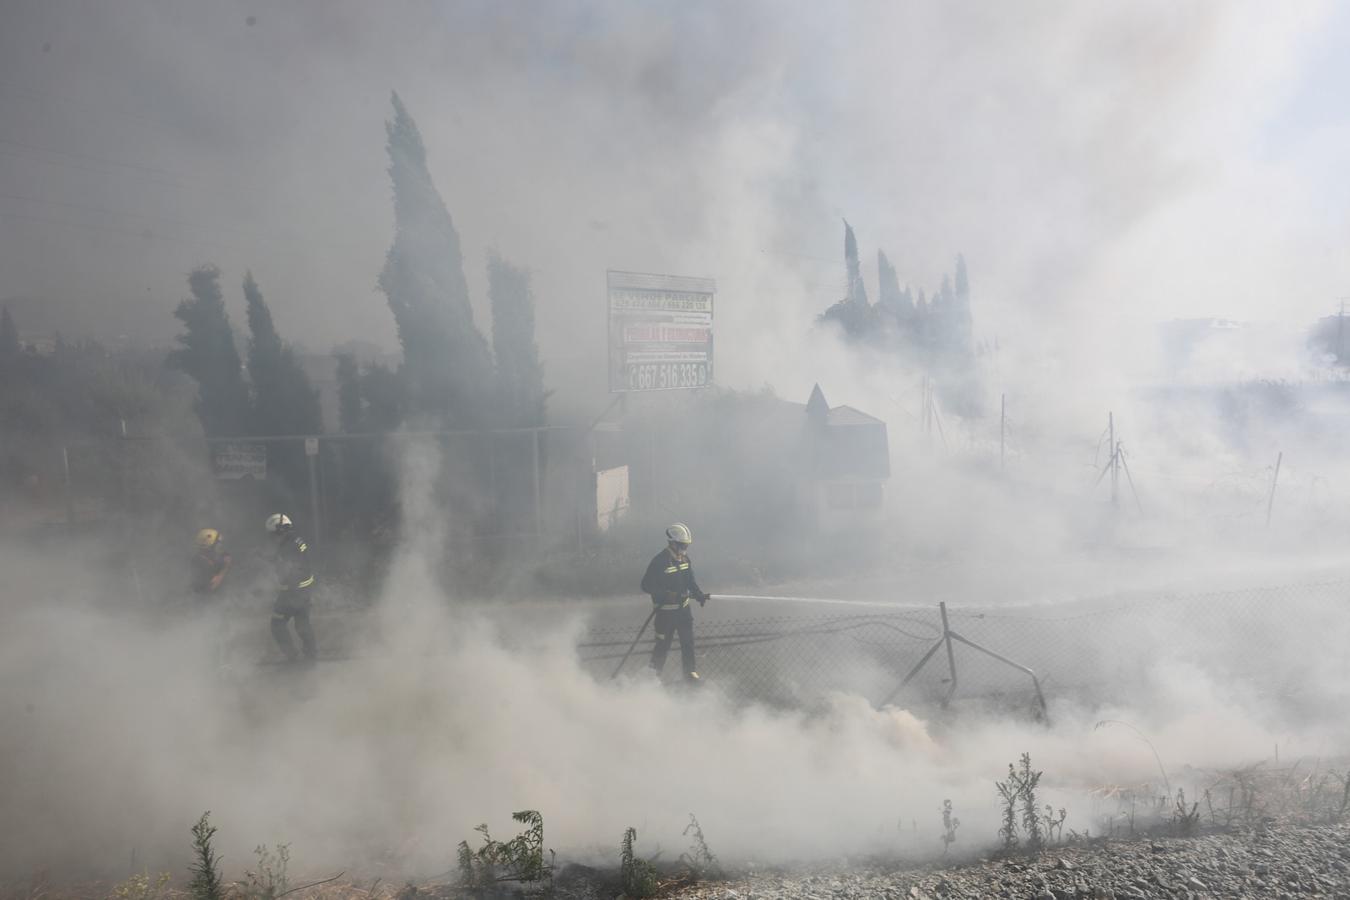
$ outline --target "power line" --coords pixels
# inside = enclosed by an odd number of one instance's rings
[[[120,174],[154,185],[189,192],[200,192],[210,190],[227,190],[236,195],[250,195],[256,199],[262,197],[259,193],[242,190],[235,184],[230,184],[228,178],[205,184],[201,178],[171,171],[88,154],[64,151],[32,145],[6,138],[0,138],[0,154],[37,163],[89,172],[97,175]],[[85,161],[100,168],[62,159],[54,159],[34,154],[57,154]],[[17,149],[6,148],[3,144],[8,144]]]
[[[33,152],[59,155],[88,161],[104,165],[141,171],[152,174],[174,178],[183,178],[187,176],[155,167],[132,163],[70,151],[64,151],[52,148],[27,144],[5,137],[0,137],[0,143],[6,144]]]
[[[24,101],[35,104],[46,104],[53,101],[66,104],[110,118],[123,118],[170,128],[180,127],[166,121],[149,117],[106,104],[91,104],[66,96],[10,83],[0,82],[0,91],[6,91]]]
[[[170,235],[142,231],[110,225],[73,221],[28,213],[17,213],[0,210],[0,218],[42,222],[72,227],[131,235],[144,240],[166,240],[178,243],[202,246],[202,240],[187,240]]]
[[[777,256],[794,258],[835,265],[845,265],[844,259],[826,258],[805,254],[783,251],[778,251],[765,248],[761,248],[760,252],[764,254]]]
[[[152,214],[113,210],[101,207],[82,204],[0,192],[0,199],[7,199],[87,211],[108,215],[162,221],[170,224],[183,225],[190,227],[206,227],[190,221]],[[242,232],[234,232],[241,235],[245,234]]]
[[[246,239],[260,239],[289,242],[333,249],[354,250],[365,246],[353,243],[331,242],[281,234],[267,234],[226,226],[215,226],[167,216],[114,210],[96,206],[0,192],[0,198],[93,212],[98,214],[163,222],[174,225],[232,235]],[[235,244],[236,249],[248,249]]]
[[[111,174],[107,167],[101,169],[62,160],[50,159],[25,155],[31,151],[16,151],[0,146],[0,154],[27,161],[88,172],[99,175],[106,175]],[[182,185],[157,179],[132,171],[128,171],[120,173],[140,180],[146,183],[167,187],[182,188]]]

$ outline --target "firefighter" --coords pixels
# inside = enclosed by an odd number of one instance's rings
[[[652,559],[641,582],[641,590],[650,595],[655,608],[655,627],[656,641],[650,665],[657,674],[661,672],[675,632],[679,634],[682,663],[686,681],[697,684],[701,678],[696,670],[691,600],[697,600],[701,607],[711,598],[697,584],[687,551],[693,539],[690,529],[682,523],[675,523],[665,530],[668,546]]]
[[[224,578],[232,563],[232,558],[225,550],[219,531],[212,528],[202,528],[197,534],[195,540],[197,551],[191,559],[193,593],[205,595],[214,593],[219,589]]]
[[[274,638],[289,661],[296,662],[297,654],[288,627],[288,621],[293,619],[305,659],[312,662],[316,655],[316,643],[310,620],[311,591],[315,582],[315,576],[308,557],[308,546],[304,539],[295,533],[292,521],[285,514],[275,513],[267,518],[265,527],[276,539],[274,563],[278,581],[278,591],[271,620],[271,630]]]

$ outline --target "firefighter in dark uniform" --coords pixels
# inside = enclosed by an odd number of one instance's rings
[[[202,595],[212,594],[220,588],[224,578],[232,563],[232,557],[225,551],[219,530],[211,528],[203,528],[197,533],[195,542],[198,549],[191,561],[193,592]]]
[[[275,568],[278,579],[278,594],[272,611],[271,630],[274,638],[288,660],[294,662],[298,657],[288,627],[288,621],[293,619],[296,632],[299,636],[306,661],[314,661],[316,654],[316,643],[310,620],[311,591],[315,582],[315,576],[309,560],[307,544],[301,536],[295,534],[292,521],[285,514],[275,513],[266,520],[266,530],[276,537]]]
[[[702,607],[710,597],[698,587],[687,551],[692,541],[691,531],[685,524],[675,523],[665,530],[669,545],[652,559],[641,582],[641,590],[650,595],[655,608],[655,627],[656,641],[650,665],[659,674],[664,665],[674,634],[678,632],[684,673],[687,681],[697,683],[700,677],[696,670],[691,600],[697,600]]]

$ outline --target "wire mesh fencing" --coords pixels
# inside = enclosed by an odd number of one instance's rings
[[[734,698],[777,706],[809,706],[833,692],[856,693],[876,703],[982,705],[1043,715],[1047,702],[1126,703],[1162,692],[1192,691],[1198,704],[1206,695],[1196,685],[1219,685],[1224,692],[1277,701],[1286,709],[1322,707],[1340,697],[1350,683],[1350,580],[1196,593],[1159,592],[1084,600],[1052,607],[946,608],[908,607],[865,614],[785,616],[696,622],[697,668],[704,679]],[[635,644],[636,622],[628,627],[592,627],[577,646],[582,664],[598,678],[643,676],[655,643],[650,627]],[[679,660],[673,645],[664,677],[678,677]]]
[[[915,608],[897,612],[864,615],[780,616],[758,619],[721,620],[696,623],[697,666],[702,678],[732,696],[778,706],[796,706],[809,703],[832,691],[856,691],[868,686],[881,691],[905,673],[897,668],[907,659],[918,658],[943,632],[937,608]],[[628,655],[637,627],[603,627],[590,630],[578,647],[584,666],[598,677],[644,673],[656,642],[650,626]],[[666,668],[667,673],[680,669],[676,638]]]

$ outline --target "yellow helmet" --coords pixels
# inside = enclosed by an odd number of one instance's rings
[[[208,528],[204,528],[198,532],[195,539],[197,546],[203,549],[207,549],[212,547],[220,540],[220,534],[216,529]]]

